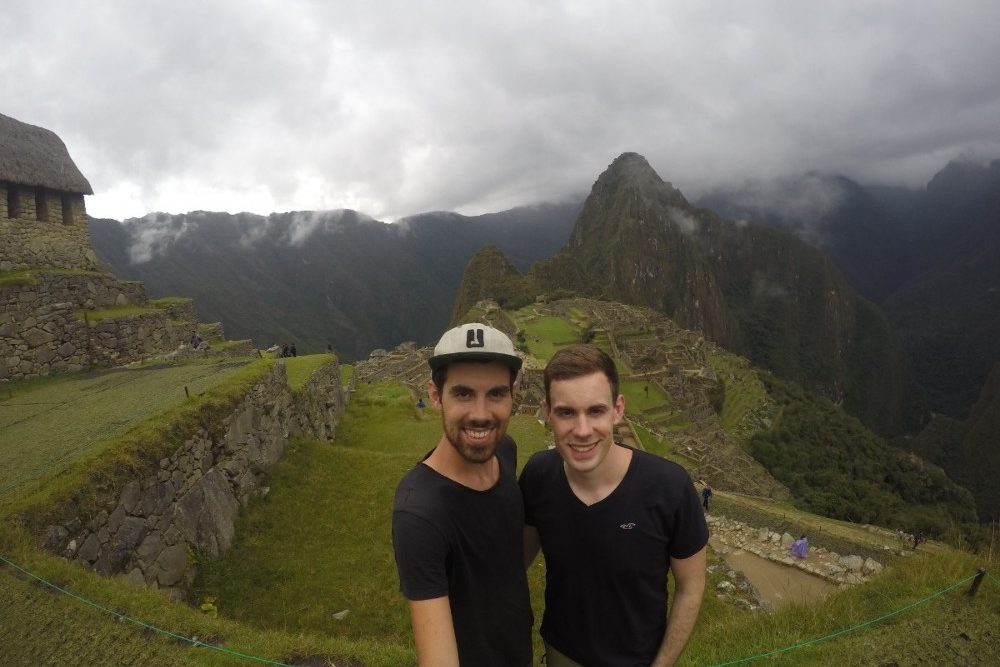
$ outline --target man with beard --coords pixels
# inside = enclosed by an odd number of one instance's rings
[[[512,411],[515,379],[522,364],[509,338],[501,332],[478,322],[454,327],[443,335],[429,361],[432,373],[427,392],[432,403],[441,410],[443,433],[435,448],[400,480],[394,499],[392,533],[401,592],[408,598],[418,662],[422,666],[528,667],[532,661],[531,629],[533,621],[523,560],[524,507],[516,476],[516,446],[505,432]]]

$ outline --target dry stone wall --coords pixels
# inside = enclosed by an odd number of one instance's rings
[[[238,514],[252,497],[266,494],[266,475],[281,456],[291,430],[315,438],[331,437],[342,405],[338,369],[335,363],[317,372],[298,397],[293,396],[287,385],[284,366],[277,363],[270,373],[249,391],[242,403],[225,420],[220,438],[202,427],[188,437],[183,444],[146,474],[125,484],[115,500],[93,516],[73,516],[44,529],[45,547],[79,564],[106,575],[121,575],[138,584],[168,591],[172,597],[183,599],[196,574],[196,555],[216,559],[232,546]]]
[[[341,384],[339,363],[332,363],[318,369],[310,378],[303,389],[294,396],[294,408],[290,430],[292,434],[327,440],[332,440],[335,436],[338,418],[345,406],[344,392]]]
[[[122,365],[173,349],[186,340],[184,331],[174,323],[165,310],[96,321],[78,319],[76,311],[127,305],[142,305],[146,303],[145,287],[139,282],[121,281],[110,275],[79,275],[56,273],[36,274],[34,284],[19,284],[0,287],[0,380],[12,380],[42,376],[62,372],[75,372],[94,366]]]
[[[72,195],[70,201],[70,224],[63,224],[62,199],[53,196],[48,198],[48,220],[35,220],[34,197],[25,197],[20,217],[8,217],[5,210],[0,211],[0,272],[35,267],[54,267],[93,270],[99,269],[100,262],[91,247],[89,235],[83,215],[83,195]],[[0,201],[6,210],[6,194],[0,193]]]

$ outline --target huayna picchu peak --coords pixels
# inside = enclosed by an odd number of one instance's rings
[[[537,293],[566,292],[654,308],[676,320],[683,327],[703,331],[709,338],[784,377],[814,388],[881,433],[896,433],[915,426],[921,415],[921,400],[903,356],[880,310],[856,294],[825,254],[786,231],[727,220],[710,211],[694,207],[638,154],[626,153],[618,157],[596,181],[564,248],[552,258],[533,264],[526,279]],[[482,283],[461,288],[458,299],[466,303],[495,295]]]

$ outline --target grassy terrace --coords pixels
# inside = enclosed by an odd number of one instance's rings
[[[298,392],[304,387],[312,373],[321,367],[334,361],[336,358],[333,354],[321,353],[317,354],[286,358],[280,361],[285,365],[288,383],[293,392]]]
[[[93,271],[75,269],[53,268],[33,268],[13,271],[4,271],[0,272],[0,287],[12,285],[36,284],[37,280],[36,275],[43,274],[82,275],[101,276],[105,276],[109,274]]]
[[[253,500],[239,518],[233,549],[220,561],[203,563],[194,593],[196,603],[210,602],[219,618],[112,579],[103,578],[38,551],[22,532],[0,521],[0,554],[53,582],[103,606],[188,638],[194,636],[235,650],[287,664],[386,667],[414,664],[406,603],[398,591],[390,539],[391,499],[397,480],[436,443],[440,435],[440,414],[431,407],[417,409],[406,387],[390,382],[359,386],[339,425],[335,444],[293,440],[270,476],[268,496]],[[755,614],[719,602],[713,591],[724,575],[711,574],[700,620],[680,665],[707,665],[738,661],[829,635],[920,603],[985,566],[996,576],[1000,563],[935,544],[923,546],[915,557],[897,560],[870,584],[842,591],[822,602],[790,606],[770,614]],[[194,647],[183,639],[168,639],[37,584],[11,566],[0,565],[0,654],[4,665],[249,665],[251,660]],[[994,664],[1000,648],[1000,583],[989,579],[974,599],[967,596],[969,582],[891,618],[812,646],[801,646],[754,664],[785,665]],[[780,503],[717,492],[715,511],[777,530],[807,530],[816,542],[863,554],[878,553],[887,536],[862,526],[821,518]],[[14,386],[8,396],[0,387],[0,419],[7,401],[20,400],[19,408],[45,410],[27,405],[26,396],[64,400],[69,386],[87,378],[59,378]],[[548,445],[551,436],[535,419],[518,416],[508,429],[519,443],[519,463]],[[291,388],[300,387],[328,354],[284,359]],[[535,320],[537,336],[549,345],[574,339],[576,328]],[[96,421],[95,429],[115,427],[110,402],[97,400],[75,421]],[[539,559],[529,572],[537,628],[541,618],[545,564]],[[637,432],[647,450],[685,464],[669,447],[638,427]],[[626,389],[629,408],[639,408],[647,398],[641,383]],[[256,362],[222,383],[239,387],[239,375],[268,362]],[[13,421],[0,423],[2,449]],[[184,399],[172,418],[185,421]],[[147,394],[165,390],[126,391],[126,395]],[[346,383],[352,369],[340,367]],[[542,652],[536,635],[536,665]]]
[[[524,334],[524,342],[528,352],[542,362],[546,362],[559,347],[574,342],[579,342],[579,331],[563,318],[547,316],[533,316],[534,310],[530,306],[515,313],[513,318]]]
[[[128,368],[7,385],[0,388],[0,457],[6,464],[0,468],[0,505],[6,496],[22,493],[42,480],[56,475],[68,469],[79,460],[95,456],[121,436],[150,418],[167,413],[193,400],[188,395],[195,397],[232,379],[248,361],[231,361],[227,363]]]
[[[391,382],[360,387],[343,420],[335,445],[296,441],[274,471],[271,494],[251,505],[238,524],[236,545],[224,559],[207,565],[197,585],[199,596],[212,600],[223,615],[257,628],[346,639],[367,639],[407,657],[397,664],[412,664],[407,605],[398,592],[390,538],[390,507],[396,481],[435,443],[440,433],[439,414],[431,408],[416,409],[406,388]],[[901,561],[873,584],[840,592],[826,602],[789,607],[768,615],[753,614],[718,602],[712,592],[722,575],[712,575],[699,625],[681,665],[715,664],[777,649],[842,629],[897,610],[973,573],[983,560],[936,545],[910,560]],[[967,585],[930,604],[916,608],[898,620],[772,659],[777,665],[883,664],[893,659],[909,665],[929,656],[930,664],[946,663],[956,650],[976,664],[965,641],[941,634],[940,628],[962,628],[973,636],[980,652],[996,648],[1000,638],[989,630],[1000,618],[1000,585],[983,589],[974,601],[964,596]],[[882,538],[861,527],[803,514],[788,506],[719,494],[729,514],[775,527],[807,526],[818,538],[859,553],[876,553]],[[532,418],[516,417],[509,428],[518,442],[521,462],[548,444],[548,432]],[[537,561],[530,573],[537,628],[541,615],[544,563]],[[648,450],[672,458],[669,451],[640,429],[640,436]],[[382,658],[375,654],[363,664],[380,665]],[[907,638],[915,633],[922,638],[911,646]],[[315,518],[306,524],[299,519],[306,515]],[[536,665],[541,650],[536,642]]]

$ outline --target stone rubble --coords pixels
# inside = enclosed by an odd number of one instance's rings
[[[737,520],[715,515],[706,515],[712,537],[723,545],[718,551],[723,555],[738,551],[744,551],[765,559],[800,569],[835,584],[843,586],[863,583],[883,569],[883,564],[870,557],[864,558],[856,554],[841,555],[821,547],[810,547],[808,557],[802,560],[790,555],[789,548],[794,539],[789,533],[780,534],[765,527],[754,527]],[[901,555],[906,550],[900,550]]]

